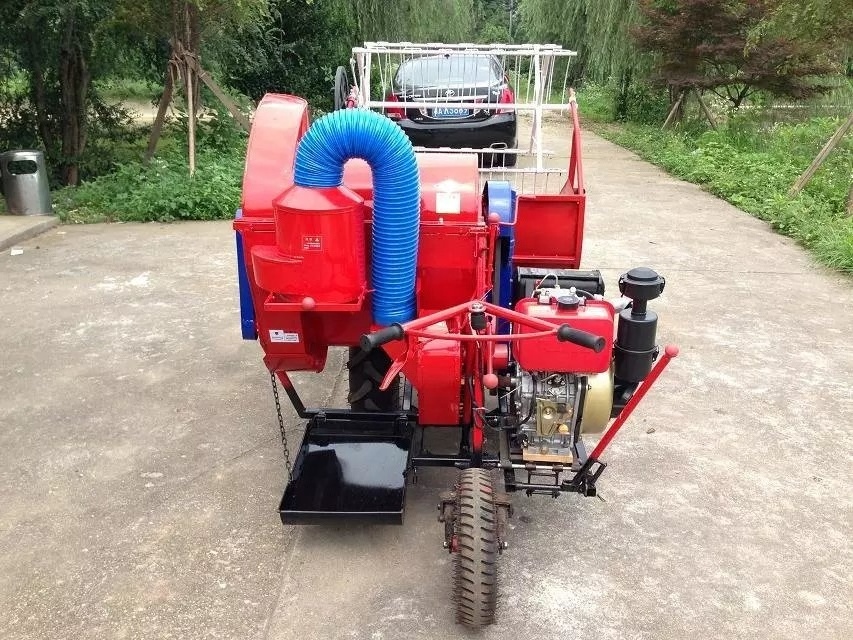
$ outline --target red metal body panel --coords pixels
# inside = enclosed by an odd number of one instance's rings
[[[462,381],[461,351],[459,342],[449,340],[422,341],[420,349],[416,350],[414,361],[406,370],[413,373],[412,384],[418,389],[419,405],[419,420],[420,424],[455,426],[459,424]],[[422,403],[419,398],[425,398]]]
[[[424,223],[421,227],[417,274],[419,286],[418,297],[419,316],[475,299],[481,299],[488,289],[486,282],[481,278],[486,269],[487,237],[488,231],[485,225],[475,226],[445,225]]]
[[[293,163],[298,142],[309,126],[307,101],[294,96],[269,94],[262,99],[255,113],[248,145],[242,195],[242,217],[234,221],[234,228],[240,232],[246,259],[246,268],[254,305],[259,339],[265,355],[264,361],[270,370],[305,370],[320,371],[324,367],[328,342],[318,338],[318,323],[305,319],[302,312],[266,309],[267,305],[275,300],[275,295],[258,283],[252,258],[253,251],[273,250],[276,246],[275,225],[273,215],[273,201],[293,184]],[[369,318],[364,318],[364,329],[369,328]],[[360,333],[354,327],[355,341]]]
[[[574,195],[556,194],[554,195],[519,195],[517,206],[517,219],[515,231],[515,248],[513,261],[516,266],[565,268],[577,268],[581,260],[585,206],[585,194]]]
[[[273,200],[293,183],[293,164],[297,143],[309,126],[307,101],[294,96],[268,93],[260,102],[254,116],[248,144],[242,194],[242,212],[244,217],[271,217]]]
[[[553,299],[550,304],[542,304],[530,297],[516,303],[516,312],[550,322],[555,325],[568,324],[574,328],[583,330],[605,338],[606,346],[600,353],[566,342],[559,342],[550,337],[516,342],[514,346],[514,356],[522,368],[529,371],[548,371],[580,373],[599,373],[609,369],[612,355],[615,310],[611,304],[605,301],[590,301],[574,310],[561,310]],[[512,333],[519,334],[532,333],[534,329],[514,324]]]
[[[576,103],[571,102],[572,138],[567,180],[559,194],[518,195],[514,263],[517,266],[534,267],[578,268],[581,261],[586,197],[581,156],[581,134]]]
[[[346,303],[363,299],[366,286],[364,244],[364,208],[362,199],[347,188],[310,189],[293,185],[273,202],[276,234],[276,246],[257,246],[252,248],[251,253],[256,282],[262,289],[280,294],[287,300],[300,300],[305,297],[311,297],[315,303]]]
[[[477,223],[481,221],[481,195],[477,158],[475,154],[417,153],[417,159],[420,177],[421,213],[421,221],[425,222],[441,220],[445,223]],[[343,184],[360,195],[367,201],[372,201],[372,173],[367,163],[362,160],[355,159],[345,163]],[[367,220],[372,217],[368,213]]]
[[[435,337],[430,339],[415,339],[390,342],[382,347],[395,362],[386,376],[387,381],[402,372],[418,391],[418,405],[419,423],[432,426],[459,426],[460,416],[463,371],[461,345],[457,340],[440,338],[449,333],[447,324],[443,322],[431,324],[430,329]]]
[[[344,188],[327,190],[293,188],[293,162],[298,141],[308,128],[307,102],[297,97],[268,94],[261,102],[255,114],[248,148],[244,181],[242,216],[233,225],[241,234],[260,341],[271,369],[321,371],[328,346],[352,346],[371,329],[370,296],[364,285],[369,273],[372,206],[372,177],[370,167],[362,160],[350,160],[344,167]],[[482,218],[478,167],[476,155],[417,154],[421,180],[422,227],[417,276],[419,314],[483,296],[488,288],[488,229]],[[425,376],[421,405],[436,403],[435,423],[458,423],[459,389],[451,390],[442,382],[430,383],[430,377],[442,378],[430,360],[434,356],[439,370],[457,362],[440,348],[430,346],[414,367],[433,372]],[[317,236],[321,236],[322,252],[312,252]],[[312,305],[303,306],[303,297],[312,297]],[[456,403],[455,413],[446,408]],[[308,251],[303,237],[309,236]]]

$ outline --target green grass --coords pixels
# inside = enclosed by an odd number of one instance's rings
[[[822,263],[846,273],[853,273],[853,218],[846,215],[846,203],[853,164],[853,136],[849,135],[833,152],[805,189],[795,197],[787,196],[788,190],[840,124],[840,119],[814,117],[798,123],[763,125],[753,116],[734,116],[717,131],[708,130],[696,122],[679,131],[661,131],[659,125],[605,123],[607,95],[593,94],[584,113],[586,125],[600,135],[632,151],[676,176],[694,183],[770,224],[777,231],[796,240],[812,252]]]
[[[162,90],[162,86],[142,79],[124,78],[110,78],[98,81],[96,87],[103,99],[108,102],[120,102],[124,101],[149,102],[159,95]]]
[[[177,153],[155,158],[146,168],[137,163],[123,165],[116,171],[75,188],[62,189],[54,194],[57,213],[63,222],[78,223],[121,221],[161,221],[231,219],[240,201],[242,172],[244,157],[240,153],[228,158],[214,152],[202,151],[197,156],[197,170],[193,177],[189,176],[186,156]]]

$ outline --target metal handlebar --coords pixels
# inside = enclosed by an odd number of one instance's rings
[[[399,340],[403,338],[405,334],[403,327],[397,322],[386,327],[370,333],[362,335],[360,342],[360,348],[366,352],[369,352],[375,348],[382,345],[395,340]]]
[[[562,342],[569,342],[573,344],[593,350],[596,353],[600,353],[606,345],[606,340],[602,337],[586,331],[573,328],[567,324],[562,324],[557,330],[557,339]]]
[[[513,342],[521,340],[540,338],[555,335],[559,341],[571,343],[600,353],[606,345],[606,341],[603,337],[581,330],[573,328],[569,324],[564,324],[549,330],[515,335],[487,334],[469,334],[431,333],[427,331],[415,329],[407,332],[403,325],[395,323],[376,331],[362,335],[359,343],[362,350],[368,352],[389,342],[403,339],[408,332],[412,337],[435,339],[465,341],[500,342]]]

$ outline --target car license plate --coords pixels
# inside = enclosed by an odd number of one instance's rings
[[[460,118],[470,116],[470,109],[451,107],[440,107],[432,109],[432,116],[435,118]]]

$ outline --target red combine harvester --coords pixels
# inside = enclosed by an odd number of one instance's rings
[[[396,122],[367,108],[342,109],[309,123],[307,102],[294,96],[267,95],[256,112],[247,155],[242,208],[236,221],[243,338],[260,341],[271,377],[287,460],[288,480],[279,510],[284,523],[316,523],[336,519],[402,523],[407,480],[416,481],[418,467],[441,466],[459,469],[453,488],[440,496],[439,519],[444,525],[444,546],[455,556],[454,597],[458,622],[474,627],[493,622],[496,602],[496,560],[505,547],[511,493],[595,496],[605,448],[678,350],[668,346],[661,355],[656,344],[657,315],[647,305],[664,291],[664,279],[648,267],[633,268],[619,278],[620,299],[606,301],[600,272],[580,269],[585,203],[577,110],[573,99],[569,106],[574,129],[567,180],[558,194],[521,194],[507,180],[480,181],[477,154],[416,152]],[[349,408],[306,408],[291,381],[290,371],[323,371],[329,347],[349,348]],[[291,467],[276,383],[280,383],[300,417],[308,422]],[[454,433],[452,453],[433,453],[429,439]],[[583,436],[603,434],[589,452]]]

